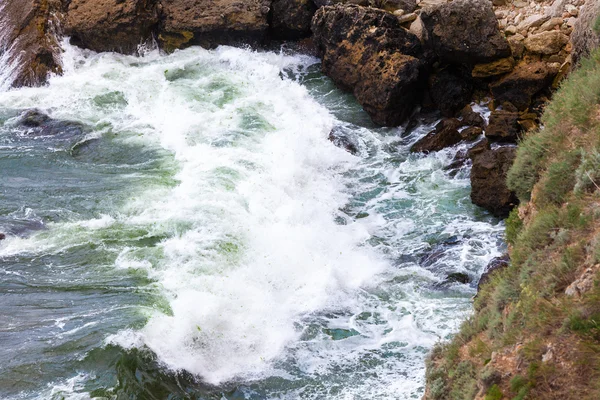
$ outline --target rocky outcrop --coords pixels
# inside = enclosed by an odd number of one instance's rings
[[[169,49],[179,48],[191,45],[200,45],[207,48],[211,48],[221,44],[258,43],[265,39],[268,29],[268,18],[271,4],[271,0],[161,0],[161,22],[159,30],[159,40],[164,48]]]
[[[486,0],[456,0],[449,3],[442,3],[423,9],[421,18],[436,53],[442,61],[458,65],[486,63],[510,56],[511,51],[507,41],[498,28],[498,23],[491,2]]]
[[[133,53],[139,45],[150,38],[158,23],[158,13],[155,0],[71,0],[68,6],[67,15],[64,23],[65,33],[71,37],[71,42],[79,46],[91,49],[98,52],[107,51],[116,51],[124,53]]]
[[[549,88],[558,72],[560,66],[541,62],[529,63],[531,64],[524,63],[515,68],[515,70],[490,86],[491,92],[495,100],[499,104],[508,102],[515,106],[518,110],[524,110],[529,107],[534,96],[543,90]]]
[[[425,83],[423,52],[420,41],[414,34],[403,28],[395,16],[385,11],[353,5],[335,5],[321,8],[314,17],[312,27],[315,43],[322,58],[322,69],[337,85],[346,90],[352,91],[359,102],[375,123],[388,126],[396,126],[406,119],[418,103]]]
[[[471,153],[472,164],[471,177],[471,199],[473,203],[488,210],[497,217],[506,217],[511,210],[518,204],[518,200],[515,194],[508,189],[506,182],[507,173],[513,162],[516,156],[516,147],[512,146],[502,146],[504,147],[491,148],[487,147],[478,152]]]
[[[10,79],[15,86],[36,86],[45,82],[49,73],[61,73],[60,56],[60,50],[55,29],[57,21],[53,13],[59,11],[61,5],[60,0],[3,0],[0,5],[0,53],[4,52],[11,69]]]
[[[317,7],[312,0],[274,0],[271,7],[271,14],[270,23],[272,36],[277,39],[297,39],[310,36],[311,32],[311,21],[317,9]]]

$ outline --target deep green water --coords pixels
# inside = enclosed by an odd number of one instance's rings
[[[65,44],[65,76],[52,78],[47,87],[0,92],[0,231],[9,235],[0,245],[0,399],[412,399],[423,395],[424,357],[436,341],[449,337],[469,312],[476,279],[489,260],[502,252],[502,224],[469,202],[468,168],[453,176],[443,169],[452,162],[456,148],[428,156],[408,154],[408,147],[431,128],[425,124],[412,133],[374,127],[352,97],[337,90],[311,57],[249,51],[225,47],[212,51],[193,48],[167,56],[152,52],[141,58],[83,52]],[[36,108],[68,127],[58,135],[42,135],[38,129],[23,127],[22,114]],[[326,140],[333,127],[349,136],[361,152],[355,157]],[[474,280],[472,284],[443,284],[447,274],[464,272]]]

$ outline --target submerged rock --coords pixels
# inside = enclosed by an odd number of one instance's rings
[[[501,217],[506,217],[513,208],[518,204],[518,200],[514,192],[509,190],[506,183],[506,179],[507,173],[513,162],[516,156],[516,146],[504,146],[491,149],[486,142],[483,148],[479,148],[477,152],[471,152],[470,156],[472,161],[471,180],[471,199],[474,204],[486,209],[496,216]]]
[[[6,237],[6,235],[2,233],[0,233],[0,241],[5,239]]]
[[[394,15],[381,10],[352,5],[337,5],[320,8],[313,19],[312,28],[315,43],[322,58],[322,69],[337,85],[346,90],[352,91],[359,102],[375,123],[387,126],[397,126],[407,118],[418,103],[424,86],[424,62],[420,60],[422,53],[421,43],[417,37],[402,26]]]
[[[332,143],[338,147],[343,148],[353,155],[357,155],[359,152],[359,145],[355,135],[352,134],[349,130],[343,127],[339,126],[338,127],[334,127],[330,133],[328,138]]]
[[[55,120],[38,110],[28,110],[18,118],[17,124],[27,129],[27,135],[36,136],[52,136],[58,138],[63,139],[81,136],[85,133],[85,128],[83,124],[77,122],[69,121]]]
[[[498,59],[507,57],[511,55],[511,51],[507,41],[498,28],[498,22],[491,4],[490,0],[456,0],[451,2],[438,4],[422,9],[421,18],[435,51],[442,61],[458,65],[488,63]]]

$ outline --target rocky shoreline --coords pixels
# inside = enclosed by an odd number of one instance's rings
[[[518,202],[504,183],[507,170],[515,156],[514,146],[525,131],[537,128],[543,107],[556,87],[597,36],[578,27],[579,16],[584,20],[583,0],[556,0],[550,3],[497,0],[367,0],[255,0],[251,1],[155,0],[106,0],[99,2],[87,0],[26,0],[26,8],[18,0],[8,0],[3,7],[2,25],[9,28],[3,40],[16,66],[15,86],[43,84],[49,73],[61,73],[59,38],[67,35],[73,44],[96,51],[136,52],[139,45],[153,41],[168,52],[194,45],[210,48],[223,44],[265,46],[285,40],[299,41],[322,58],[322,69],[339,87],[352,92],[376,125],[397,126],[406,122],[418,111],[438,111],[445,119],[437,129],[416,144],[412,150],[419,152],[437,151],[465,140],[474,143],[474,150],[457,158],[457,163],[472,162],[473,202],[504,218]],[[468,106],[475,101],[487,105],[492,112],[487,123]]]
[[[0,8],[0,26],[4,27],[0,41],[15,70],[14,86],[42,85],[50,73],[61,73],[59,40],[67,35],[73,44],[96,51],[114,51],[129,54],[137,52],[141,44],[154,42],[167,53],[194,45],[212,48],[223,44],[262,47],[283,41],[299,41],[322,59],[322,71],[341,88],[353,94],[374,122],[382,126],[411,125],[421,112],[438,113],[441,120],[434,130],[413,145],[412,152],[429,153],[464,142],[470,143],[470,150],[457,155],[453,167],[471,163],[472,202],[486,209],[499,218],[505,218],[518,205],[519,199],[506,183],[508,171],[517,156],[517,145],[527,132],[539,128],[542,113],[553,92],[578,62],[600,43],[599,35],[593,29],[600,7],[600,2],[577,0],[531,1],[513,0],[356,0],[344,1],[322,0],[253,0],[249,1],[161,0],[7,0]],[[329,139],[353,152],[341,132],[332,132]],[[489,107],[489,117],[485,117],[472,109],[473,102]],[[507,267],[507,260],[499,260],[490,269],[497,270]]]

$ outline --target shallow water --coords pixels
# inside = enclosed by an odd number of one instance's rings
[[[307,56],[221,47],[214,51],[192,48],[166,56],[152,50],[142,57],[89,53],[65,44],[64,76],[51,78],[49,86],[0,92],[0,231],[9,235],[0,245],[0,320],[0,399],[78,399],[97,398],[168,399],[409,399],[422,397],[425,355],[437,341],[448,338],[468,314],[476,280],[488,261],[502,252],[502,224],[469,202],[468,168],[453,176],[443,169],[452,162],[456,148],[428,156],[408,154],[409,146],[432,127],[424,124],[408,135],[400,128],[375,128],[351,96],[341,92],[319,72],[318,60]],[[19,123],[24,111],[34,108],[79,127],[62,135],[41,135]],[[354,157],[326,139],[333,127],[348,134],[360,151]],[[468,273],[472,284],[444,283],[448,273]]]

